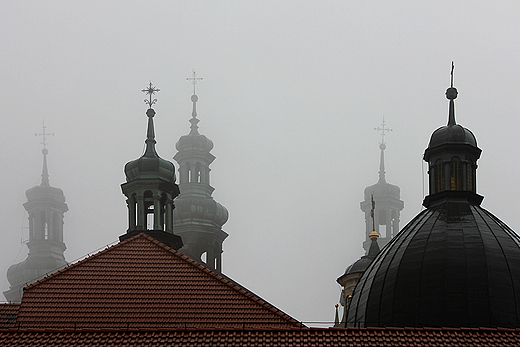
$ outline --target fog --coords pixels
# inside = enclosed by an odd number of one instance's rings
[[[433,130],[447,123],[448,103],[444,94],[450,83],[451,60],[455,62],[454,85],[460,93],[455,103],[457,122],[473,131],[483,152],[477,169],[477,191],[485,197],[483,205],[516,231],[520,230],[516,200],[520,192],[517,135],[520,124],[520,36],[520,3],[513,1],[490,2],[484,1],[366,1],[154,1],[48,1],[4,2],[0,16],[0,87],[2,130],[0,177],[2,181],[0,274],[4,290],[10,288],[5,275],[9,266],[26,258],[27,218],[23,207],[26,190],[40,183],[42,163],[41,144],[42,120],[53,135],[48,137],[50,185],[63,189],[70,210],[65,215],[64,236],[67,247],[66,259],[70,262],[118,240],[127,229],[126,204],[119,185],[125,181],[123,166],[143,153],[147,118],[143,90],[151,80],[158,88],[155,120],[157,147],[160,157],[172,160],[178,138],[190,130],[192,84],[187,79],[194,68],[203,80],[197,83],[199,131],[214,142],[211,182],[214,198],[228,209],[231,216],[223,228],[229,235],[224,244],[222,272],[295,318],[305,322],[332,322],[340,291],[336,280],[350,264],[363,255],[364,216],[359,207],[365,187],[378,182],[380,134],[374,130],[383,120],[394,130],[386,135],[386,181],[400,186],[405,207],[401,215],[401,228],[421,210],[425,174],[422,156]]]

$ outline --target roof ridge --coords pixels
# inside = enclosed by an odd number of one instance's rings
[[[108,245],[103,249],[94,254],[87,253],[87,257],[84,258],[74,263],[68,265],[62,268],[55,272],[27,285],[22,289],[25,291],[31,288],[40,283],[45,282],[61,273],[62,273],[78,266],[86,261],[99,256],[114,248],[119,247],[124,244],[136,238],[143,233],[139,233],[141,234],[136,235],[125,240],[109,246]],[[23,299],[22,302],[23,304]]]
[[[151,236],[145,233],[141,233],[128,239],[129,240],[139,237],[144,237],[178,257],[184,260],[194,266],[197,267],[226,285],[246,296],[266,308],[270,311],[281,316],[298,325],[302,325],[302,323],[276,307],[245,287],[222,273],[217,273],[211,270],[187,256],[157,240]]]

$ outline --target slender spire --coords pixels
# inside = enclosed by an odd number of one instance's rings
[[[455,99],[456,99],[458,94],[457,89],[453,87],[453,80],[454,64],[452,60],[451,77],[451,84],[450,88],[447,89],[446,93],[446,97],[450,100],[449,109],[448,126],[451,126],[456,125],[455,116],[454,98]]]
[[[385,175],[384,156],[384,150],[386,149],[386,145],[385,143],[381,143],[379,146],[380,150],[381,150],[380,159],[379,178],[379,182],[377,183],[386,183]]]
[[[45,124],[43,119],[42,126],[42,133],[35,133],[35,136],[40,136],[42,137],[42,141],[41,143],[43,146],[42,152],[43,156],[43,164],[42,173],[41,178],[42,176],[41,186],[50,186],[49,179],[48,169],[47,164],[47,157],[48,151],[46,148],[47,143],[46,141],[46,137],[49,136],[54,136],[54,133],[47,133]]]
[[[149,86],[141,91],[148,95],[149,95],[149,99],[145,99],[144,101],[149,107],[146,113],[148,120],[147,134],[147,138],[145,142],[146,144],[146,148],[144,156],[149,157],[159,157],[155,150],[155,145],[156,143],[154,129],[153,118],[156,112],[151,108],[157,101],[157,99],[152,99],[154,94],[161,89],[155,88],[150,80]]]
[[[198,77],[197,78],[196,73],[194,69],[193,70],[192,77],[185,78],[187,79],[185,80],[191,81],[193,85],[193,95],[191,96],[191,100],[193,104],[192,113],[192,119],[190,119],[191,127],[190,125],[191,132],[190,130],[190,135],[199,135],[198,130],[198,125],[197,125],[199,121],[197,118],[196,105],[197,100],[198,102],[198,97],[196,94],[196,83],[204,78]]]

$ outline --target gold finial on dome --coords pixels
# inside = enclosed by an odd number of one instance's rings
[[[373,231],[369,234],[369,238],[372,240],[377,239],[379,238],[379,234],[375,231]]]

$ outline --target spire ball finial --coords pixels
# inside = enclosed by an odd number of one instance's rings
[[[451,77],[451,81],[450,88],[447,89],[446,94],[447,99],[452,100],[456,99],[458,94],[457,89],[453,87],[453,81],[454,67],[454,63],[452,60]]]
[[[379,238],[379,234],[375,231],[373,231],[369,234],[369,238],[372,240],[377,239]]]
[[[147,95],[149,95],[149,99],[145,99],[144,101],[149,107],[151,110],[153,103],[154,105],[157,101],[157,99],[152,99],[152,98],[155,93],[160,91],[160,89],[159,89],[154,86],[153,85],[151,81],[150,80],[148,88],[142,89],[142,91]]]

